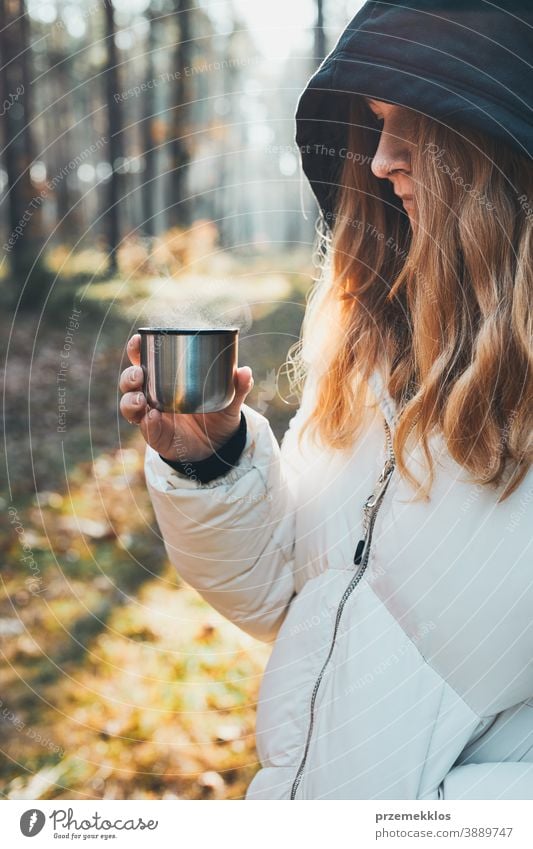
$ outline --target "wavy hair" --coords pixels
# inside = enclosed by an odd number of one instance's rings
[[[298,434],[308,430],[326,446],[348,449],[359,434],[369,395],[368,377],[377,367],[398,410],[393,445],[400,473],[416,488],[416,498],[428,497],[434,477],[434,464],[428,437],[439,432],[451,457],[470,474],[473,482],[502,489],[497,500],[502,501],[516,489],[531,465],[532,355],[531,347],[533,274],[532,231],[533,166],[531,160],[488,135],[460,125],[453,129],[409,109],[414,143],[411,160],[415,217],[413,228],[389,181],[376,178],[370,169],[380,127],[362,97],[351,97],[346,155],[338,174],[335,210],[317,242],[323,256],[322,271],[310,292],[300,337],[288,354],[289,373],[293,384],[301,386],[310,368],[304,354],[306,347],[319,345],[314,407]],[[410,440],[422,446],[428,472],[425,485],[408,468],[406,456]]]

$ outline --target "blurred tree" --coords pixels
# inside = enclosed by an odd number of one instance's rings
[[[73,122],[71,99],[65,88],[65,80],[73,81],[73,62],[70,55],[70,40],[65,26],[58,26],[53,29],[52,37],[47,40],[47,49],[46,53],[47,67],[42,84],[46,89],[52,104],[43,114],[45,137],[50,158],[51,172],[55,175],[59,175],[62,168],[68,164],[71,153],[69,149],[71,141],[69,131]],[[56,181],[52,192],[56,203],[55,214],[56,228],[60,234],[75,233],[82,223],[79,219],[78,210],[73,210],[74,199],[71,190],[71,184],[67,177]]]
[[[171,178],[168,182],[169,190],[167,204],[169,224],[187,227],[191,222],[190,204],[185,200],[186,170],[191,158],[189,146],[190,142],[187,137],[190,131],[192,104],[191,84],[192,48],[193,41],[192,24],[193,5],[191,0],[172,0],[179,31],[173,55],[172,71],[177,77],[172,87],[173,95],[173,105],[171,111],[171,121],[169,149],[172,169]]]
[[[324,25],[324,5],[323,0],[316,0],[316,7],[317,13],[315,29],[314,48],[315,60],[319,65],[326,56],[326,41]]]
[[[42,199],[33,188],[30,175],[30,167],[34,159],[32,131],[29,24],[24,0],[0,0],[0,101],[2,112],[3,146],[5,168],[7,179],[8,234],[7,241],[13,283],[17,289],[24,280],[29,266],[29,259],[37,254],[41,233],[40,223]]]
[[[106,67],[104,77],[105,81],[107,105],[109,158],[112,171],[109,179],[106,214],[109,252],[109,267],[111,272],[115,273],[117,269],[117,251],[120,241],[120,200],[121,178],[119,170],[120,162],[123,158],[122,119],[121,102],[115,98],[115,94],[120,92],[116,38],[115,14],[112,0],[103,0],[105,15],[106,51]]]
[[[156,154],[156,141],[154,131],[154,118],[156,107],[153,85],[144,92],[142,121],[141,126],[141,141],[145,165],[142,187],[142,224],[144,232],[149,236],[155,236],[155,183],[157,171]],[[149,11],[147,14],[149,25],[146,47],[145,66],[147,82],[153,80],[155,76],[154,61],[154,52],[157,44],[156,33],[156,16]]]

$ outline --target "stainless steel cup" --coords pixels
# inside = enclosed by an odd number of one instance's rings
[[[238,341],[238,328],[196,329],[185,329],[150,327],[142,327],[137,330],[141,335],[141,364],[144,374],[143,390],[150,406],[162,412],[191,413],[207,413],[221,411],[230,404],[235,395],[234,379],[237,367]]]

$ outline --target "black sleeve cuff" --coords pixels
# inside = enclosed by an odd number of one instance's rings
[[[159,455],[161,459],[174,469],[190,478],[195,478],[202,483],[206,483],[230,471],[234,466],[243,452],[246,443],[247,429],[246,419],[242,410],[239,427],[233,436],[221,446],[219,450],[206,458],[198,461],[171,461]]]

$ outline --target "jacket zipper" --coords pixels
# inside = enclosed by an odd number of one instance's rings
[[[363,525],[364,529],[364,537],[358,542],[354,556],[354,564],[360,567],[346,588],[342,596],[337,609],[334,628],[330,647],[313,689],[310,704],[310,718],[304,753],[291,788],[290,800],[295,800],[297,790],[302,778],[308,755],[315,719],[315,706],[317,694],[326,669],[329,663],[336,641],[340,621],[346,602],[362,578],[368,564],[374,526],[378,512],[395,467],[395,457],[392,446],[392,438],[388,422],[384,419],[388,456],[377,482],[373,492],[366,500],[363,507],[364,515]]]

